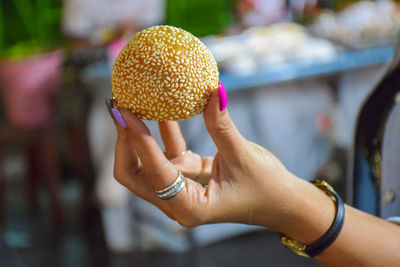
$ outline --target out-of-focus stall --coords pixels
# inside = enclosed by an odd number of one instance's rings
[[[218,64],[221,80],[228,92],[228,109],[234,122],[245,137],[271,151],[295,174],[307,180],[321,176],[336,187],[345,196],[348,154],[351,148],[355,121],[360,106],[386,68],[393,55],[393,45],[400,32],[400,5],[395,1],[345,1],[223,0],[146,0],[14,0],[0,3],[0,77],[1,99],[0,120],[0,199],[3,210],[0,231],[7,246],[26,249],[38,244],[51,243],[54,236],[62,238],[56,242],[62,248],[60,258],[70,259],[69,245],[92,256],[89,248],[100,242],[113,254],[155,251],[186,252],[262,228],[254,226],[231,224],[209,225],[188,229],[171,220],[155,207],[133,195],[113,179],[114,148],[116,131],[104,103],[104,98],[111,97],[111,71],[113,63],[119,52],[135,32],[152,25],[165,24],[182,27],[200,38],[212,52]],[[205,156],[213,156],[217,151],[200,116],[179,122],[189,149]],[[161,145],[157,122],[145,122]],[[76,228],[92,233],[88,242]],[[88,265],[96,260],[81,256]],[[76,266],[73,261],[66,260],[66,266]],[[310,261],[303,266],[315,266]]]

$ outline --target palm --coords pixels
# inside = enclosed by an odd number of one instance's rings
[[[187,177],[200,183],[204,185],[208,183],[211,173],[213,158],[211,157],[203,157],[189,150],[183,154],[171,159],[170,160],[173,165]]]

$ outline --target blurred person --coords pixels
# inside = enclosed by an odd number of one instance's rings
[[[0,60],[0,91],[6,117],[6,125],[2,125],[1,130],[0,148],[9,143],[22,145],[27,164],[27,183],[29,203],[35,209],[37,204],[40,181],[44,181],[48,187],[54,223],[58,226],[64,225],[64,218],[59,197],[59,187],[61,176],[57,160],[56,138],[58,129],[56,121],[56,97],[62,73],[62,59],[60,51],[55,51],[39,54],[16,60]]]
[[[244,28],[265,26],[271,24],[278,22],[290,20],[303,17],[307,12],[316,8],[317,2],[316,0],[297,0],[293,1],[281,0],[240,0],[237,4],[237,12],[240,22]]]
[[[286,0],[274,0],[270,1],[260,0],[242,0],[237,2],[237,11],[238,17],[242,26],[246,28],[249,27],[263,26],[284,20],[286,17]]]
[[[70,38],[79,41],[88,42],[94,44],[102,44],[112,40],[120,34],[129,34],[147,26],[156,24],[163,21],[165,0],[149,0],[145,1],[135,0],[64,0],[64,17],[63,26],[65,35]]]

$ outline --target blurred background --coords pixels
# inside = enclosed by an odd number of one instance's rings
[[[229,110],[234,121],[244,136],[270,150],[295,174],[307,180],[323,178],[333,185],[346,199],[349,164],[357,115],[363,102],[384,72],[394,53],[394,44],[400,30],[400,1],[288,0],[42,0],[0,0],[0,266],[246,266],[320,266],[313,261],[301,258],[279,245],[279,234],[264,228],[234,224],[209,225],[190,229],[179,226],[155,208],[127,192],[112,177],[113,157],[116,132],[104,104],[104,97],[111,97],[111,67],[119,51],[135,32],[152,25],[166,24],[180,27],[199,37],[209,47],[217,61],[220,71],[220,79],[228,90]],[[205,156],[215,155],[216,150],[203,125],[202,115],[180,123],[189,148]],[[156,123],[146,122],[159,141]]]

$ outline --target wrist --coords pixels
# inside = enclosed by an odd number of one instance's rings
[[[294,179],[294,182],[289,184],[286,189],[288,194],[287,195],[286,212],[282,214],[278,224],[274,228],[278,231],[288,236],[305,244],[311,244],[325,234],[331,225],[335,217],[335,205],[331,198],[319,189],[305,180],[299,179]]]

